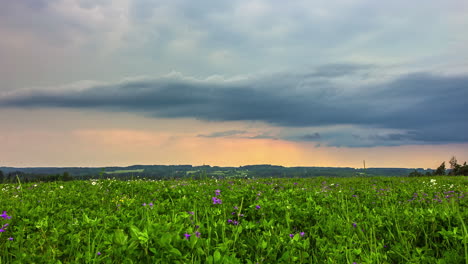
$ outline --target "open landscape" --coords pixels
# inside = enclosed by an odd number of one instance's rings
[[[95,179],[79,181],[39,183],[10,183],[1,185],[0,222],[2,226],[0,237],[0,263],[238,263],[468,263],[468,235],[466,223],[468,216],[468,178],[463,176],[427,178],[389,177],[311,178],[216,179],[194,180],[187,179],[169,180],[154,180],[138,179],[123,181],[112,179]]]
[[[59,263],[129,264],[133,263],[272,264],[276,263],[349,264],[468,264],[468,0],[377,1],[373,0],[299,0],[295,1],[263,0],[0,0],[0,264]]]

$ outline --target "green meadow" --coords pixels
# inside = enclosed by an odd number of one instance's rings
[[[384,177],[328,178],[323,177],[300,179],[291,178],[204,180],[177,180],[159,181],[145,180],[119,181],[115,179],[40,183],[12,183],[0,185],[0,263],[361,263],[468,263],[468,233],[467,228],[468,210],[468,176],[434,178]]]

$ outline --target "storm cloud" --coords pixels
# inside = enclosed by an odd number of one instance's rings
[[[284,129],[293,128],[315,128],[335,126],[349,126],[367,130],[364,135],[345,127],[339,131],[326,132],[317,130],[299,135],[284,133],[280,138],[298,141],[315,141],[338,146],[364,146],[457,143],[468,143],[468,105],[466,101],[468,94],[468,75],[439,75],[427,72],[408,74],[395,77],[382,82],[367,83],[364,79],[361,85],[355,83],[347,85],[334,79],[349,74],[353,75],[362,68],[358,65],[338,66],[326,65],[308,73],[282,73],[234,78],[230,79],[219,77],[199,79],[176,74],[154,79],[136,79],[98,85],[90,85],[84,89],[47,89],[26,91],[6,94],[0,98],[0,107],[31,108],[61,108],[94,109],[107,111],[130,112],[147,116],[162,118],[192,118],[210,121],[261,121]],[[200,136],[207,137],[231,136],[244,133],[246,131],[225,131],[220,133]]]

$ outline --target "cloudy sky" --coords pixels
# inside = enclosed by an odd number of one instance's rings
[[[143,164],[202,164],[232,166],[265,163],[289,166],[338,166],[361,167],[363,159],[371,167],[415,167],[434,168],[455,154],[460,162],[468,159],[468,3],[464,0],[375,1],[371,0],[284,1],[234,0],[227,1],[183,0],[16,0],[0,2],[0,166],[99,166]]]

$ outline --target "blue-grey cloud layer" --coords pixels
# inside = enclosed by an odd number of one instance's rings
[[[149,116],[169,118],[193,118],[212,121],[260,121],[286,128],[298,128],[336,126],[351,126],[377,130],[387,129],[401,132],[360,134],[354,131],[345,129],[337,132],[311,131],[302,135],[289,135],[281,138],[299,141],[323,141],[330,145],[345,146],[363,146],[454,143],[468,142],[468,103],[468,75],[446,76],[429,73],[416,73],[399,76],[381,83],[367,84],[363,81],[362,85],[357,88],[337,83],[335,79],[348,75],[352,76],[364,66],[354,65],[326,65],[308,73],[282,73],[274,75],[265,75],[234,80],[214,79],[200,80],[177,76],[146,80],[137,80],[105,85],[93,86],[83,90],[66,90],[52,92],[44,90],[0,97],[0,107],[38,108],[49,107],[88,109],[99,109],[109,111],[132,112]],[[244,131],[228,131],[229,137]],[[227,136],[221,133],[204,136],[211,137]]]

